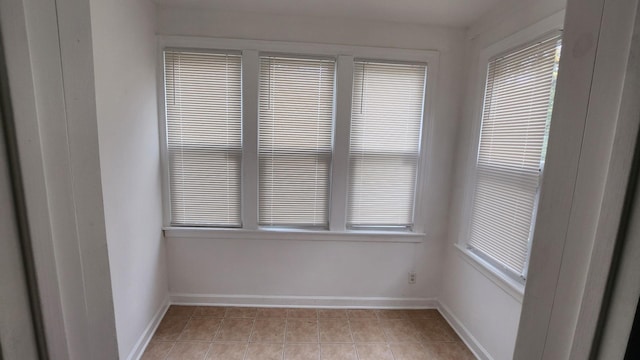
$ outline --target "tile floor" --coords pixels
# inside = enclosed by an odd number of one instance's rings
[[[475,359],[437,310],[384,310],[362,309],[302,309],[231,307],[179,306],[171,305],[143,355],[142,360],[174,359],[195,360],[366,360],[460,360]]]

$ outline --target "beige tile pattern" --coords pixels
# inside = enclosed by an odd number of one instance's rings
[[[199,360],[204,359],[211,345],[210,343],[206,342],[188,342],[178,341],[171,350],[168,355],[167,360]]]
[[[320,360],[320,348],[318,344],[286,344],[285,347],[284,360]]]
[[[201,360],[470,360],[475,358],[437,310],[316,309],[304,308],[297,309],[236,307],[182,306],[170,306],[141,359],[146,360],[190,359]]]
[[[250,342],[260,342],[283,343],[285,334],[286,322],[286,318],[263,318],[259,319],[256,319],[252,334],[251,334]]]
[[[357,356],[354,344],[341,344],[323,343],[320,345],[321,349],[321,360],[357,360]]]
[[[254,319],[244,318],[225,318],[222,323],[216,335],[215,336],[215,340],[224,341],[248,341],[255,321]]]
[[[256,343],[253,343],[249,345],[246,356],[245,355],[245,360],[281,360],[283,356],[283,344]]]

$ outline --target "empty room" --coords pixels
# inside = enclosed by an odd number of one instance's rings
[[[640,238],[638,194],[640,95],[638,1],[603,0],[219,0],[1,0],[0,5],[0,79],[2,242],[0,252],[0,359],[289,360],[496,360],[633,359],[637,356]]]

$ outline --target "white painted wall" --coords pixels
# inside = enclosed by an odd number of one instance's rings
[[[104,198],[104,206],[120,359],[126,359],[135,348],[156,313],[165,305],[167,298],[167,279],[164,242],[161,231],[162,219],[161,188],[156,93],[156,72],[155,7],[149,0],[114,0],[110,1],[91,1],[91,14],[100,157]]]
[[[441,259],[447,231],[447,218],[455,139],[462,89],[464,31],[452,28],[370,21],[360,21],[313,17],[262,15],[247,13],[225,13],[158,6],[158,33],[164,35],[181,35],[371,46],[434,50],[440,51],[440,73],[438,77],[435,120],[430,126],[431,135],[427,153],[432,171],[427,176],[427,195],[428,201],[426,229],[427,239],[424,244],[398,243],[370,243],[288,240],[224,240],[185,238],[167,238],[167,246],[170,293],[175,294],[207,295],[347,297],[387,299],[375,304],[392,304],[392,299],[435,299],[439,294],[441,274]],[[407,279],[409,269],[417,271],[417,284],[409,286]],[[182,297],[180,301],[210,301],[214,298]],[[290,298],[279,300],[283,305],[294,301]]]
[[[466,41],[465,68],[469,70],[466,75],[466,95],[463,105],[463,112],[457,139],[455,177],[451,200],[451,213],[449,225],[449,238],[446,247],[443,268],[442,291],[438,299],[442,307],[468,336],[467,340],[476,343],[472,345],[480,356],[497,360],[512,359],[522,305],[520,297],[498,285],[494,280],[481,271],[454,246],[464,226],[461,219],[464,205],[464,187],[467,179],[469,151],[472,141],[473,122],[479,120],[474,118],[478,95],[478,76],[477,72],[480,52],[487,47],[565,8],[565,0],[544,0],[532,2],[519,2],[509,5],[498,6],[469,28]]]

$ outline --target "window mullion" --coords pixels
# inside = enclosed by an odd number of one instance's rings
[[[344,56],[340,55],[337,60],[336,81],[335,97],[333,153],[331,179],[330,224],[330,231],[344,231],[346,228],[346,216],[348,197],[349,153],[349,147],[351,123],[351,114],[354,60],[352,56]]]
[[[242,162],[242,202],[241,207],[243,228],[248,229],[258,229],[258,95],[259,73],[259,53],[255,50],[243,50],[242,55],[242,149],[243,153]]]

